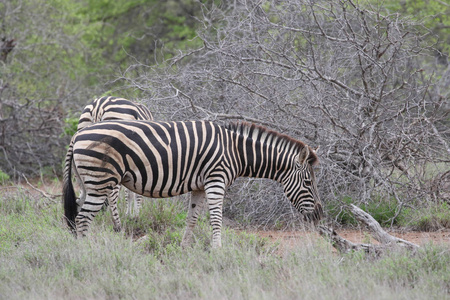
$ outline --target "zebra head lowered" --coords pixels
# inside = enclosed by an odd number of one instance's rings
[[[295,158],[288,176],[282,181],[285,193],[295,208],[300,211],[307,221],[317,224],[321,219],[323,215],[323,209],[317,189],[316,179],[314,173],[313,166],[319,163],[314,150],[310,149],[310,147],[305,145],[299,152],[299,153]]]
[[[323,210],[318,191],[315,177],[313,167],[319,163],[317,155],[315,151],[307,145],[302,142],[284,134],[270,130],[264,127],[243,122],[229,125],[228,129],[236,133],[240,138],[236,138],[236,143],[238,155],[237,160],[240,161],[240,176],[272,179],[281,183],[284,187],[285,194],[295,208],[302,213],[306,220],[317,224],[323,215]]]

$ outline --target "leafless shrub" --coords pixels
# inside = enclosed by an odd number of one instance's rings
[[[449,66],[436,64],[431,45],[427,43],[428,30],[420,25],[379,8],[348,1],[236,1],[230,6],[203,6],[204,16],[199,36],[204,46],[164,62],[157,67],[149,67],[138,63],[127,70],[122,77],[130,87],[140,90],[148,95],[148,103],[154,111],[159,112],[158,119],[207,119],[220,121],[242,119],[259,123],[291,135],[313,146],[320,146],[319,185],[324,202],[340,200],[343,196],[350,196],[358,203],[379,199],[388,199],[398,202],[398,212],[405,204],[412,205],[435,200],[429,184],[431,178],[445,171],[445,164],[449,162],[449,95],[448,80]],[[255,218],[260,223],[259,210],[269,217],[282,207],[283,211],[275,214],[295,216],[273,187],[255,189],[255,181],[250,181],[229,192],[235,194],[229,199],[250,198],[245,205],[232,201],[224,210],[232,213],[238,206],[246,216],[259,215]],[[251,190],[252,193],[243,195],[243,190]]]
[[[47,171],[59,174],[61,164],[60,157],[65,145],[60,137],[62,125],[62,114],[57,105],[53,105],[45,106],[44,101],[28,101],[24,104],[20,104],[14,101],[1,101],[0,103],[2,110],[0,117],[0,156],[2,160],[1,168],[6,172],[17,175],[22,173],[31,174],[45,170],[50,165],[55,167]]]

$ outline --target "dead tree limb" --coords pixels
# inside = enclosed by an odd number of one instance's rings
[[[364,251],[364,252],[378,255],[389,249],[397,247],[403,247],[409,250],[415,250],[419,248],[419,246],[410,242],[393,236],[384,231],[379,223],[370,215],[355,205],[351,205],[349,209],[358,221],[367,227],[374,239],[380,243],[379,245],[358,243],[354,243],[345,239],[340,236],[331,228],[322,225],[318,227],[320,235],[331,242],[334,248],[335,248],[341,253],[346,253],[354,251]]]
[[[419,246],[415,244],[405,240],[393,236],[384,231],[381,226],[372,216],[353,204],[351,204],[350,209],[353,214],[358,221],[366,226],[369,230],[374,238],[379,242],[384,245],[398,245],[407,248],[411,250],[417,249]]]
[[[384,249],[384,247],[379,245],[367,244],[362,243],[356,244],[339,236],[336,231],[331,228],[324,226],[320,225],[318,228],[320,235],[326,239],[331,241],[333,247],[337,249],[341,253],[348,253],[354,251],[363,251],[367,253],[380,254]]]

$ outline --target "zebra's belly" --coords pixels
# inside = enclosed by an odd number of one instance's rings
[[[163,198],[175,196],[187,193],[193,191],[197,191],[204,190],[204,185],[200,183],[196,182],[192,182],[189,184],[185,180],[181,181],[180,180],[164,181],[166,182],[156,181],[146,182],[145,186],[140,178],[133,178],[132,174],[126,173],[121,183],[121,184],[130,190],[138,194],[142,195],[146,197],[155,198]]]

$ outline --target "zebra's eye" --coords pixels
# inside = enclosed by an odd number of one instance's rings
[[[307,179],[304,180],[304,185],[307,186],[311,186],[311,180]]]
[[[305,168],[304,165],[303,165],[299,162],[297,160],[296,165],[297,170],[302,171],[303,172]]]

